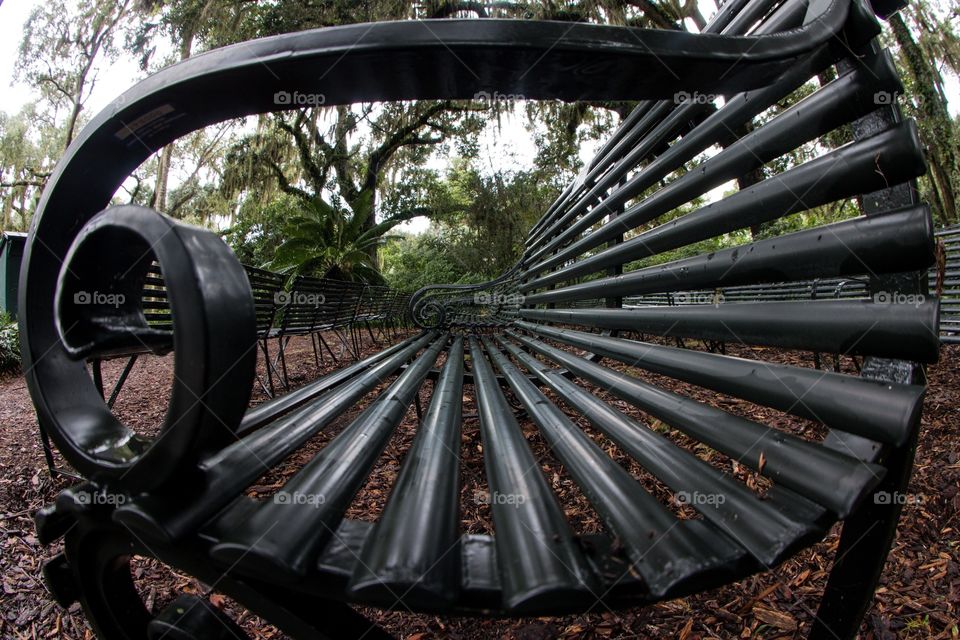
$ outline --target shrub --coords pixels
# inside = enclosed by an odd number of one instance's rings
[[[4,373],[19,370],[21,363],[19,333],[18,323],[5,314],[0,314],[0,372]]]

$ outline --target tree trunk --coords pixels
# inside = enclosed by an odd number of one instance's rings
[[[157,185],[154,196],[154,208],[160,211],[165,211],[167,207],[167,200],[169,177],[169,173],[174,145],[175,144],[171,143],[164,147],[160,156],[158,166]],[[191,56],[194,36],[192,30],[181,35],[181,41],[179,54],[181,62],[187,59]]]
[[[13,207],[14,188],[11,188],[6,198],[4,198],[3,223],[3,230],[10,230],[11,218]]]
[[[166,202],[167,188],[169,165],[172,153],[172,144],[163,148],[158,159],[158,163],[156,184],[150,206],[152,208],[162,212],[166,210]]]
[[[73,103],[73,108],[67,122],[65,136],[65,140],[63,148],[64,152],[70,145],[74,137],[76,125],[82,107],[78,97],[76,97]]]
[[[743,191],[765,179],[762,167],[757,167],[737,178],[738,190]],[[752,121],[749,121],[736,131],[737,140],[751,133],[755,128]],[[763,223],[750,225],[751,240],[758,240],[763,227]]]
[[[888,22],[904,57],[913,80],[913,89],[916,95],[921,128],[927,148],[927,159],[931,169],[930,185],[937,191],[942,208],[939,217],[942,222],[948,224],[958,219],[956,204],[957,186],[955,182],[959,170],[955,146],[957,138],[953,121],[938,89],[939,71],[928,59],[913,37],[901,14],[897,13],[890,17]]]
[[[370,191],[367,217],[365,219],[363,230],[368,231],[376,225],[376,187],[374,186]],[[375,266],[379,265],[379,246],[375,244],[368,249],[368,254],[371,260],[371,264]]]
[[[27,186],[22,186],[20,194],[20,210],[21,222],[22,226],[21,229],[25,229],[29,228],[28,216],[28,212],[26,206]]]

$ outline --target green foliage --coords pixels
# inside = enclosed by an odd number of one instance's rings
[[[916,119],[929,170],[919,181],[923,197],[930,205],[937,224],[953,224],[959,221],[958,204],[960,197],[960,122],[949,113],[944,73],[960,74],[960,37],[955,26],[960,18],[960,9],[953,5],[942,6],[927,0],[919,0],[910,3],[888,20],[884,38],[894,50],[905,92],[899,103],[905,114]]]
[[[97,80],[98,64],[105,59],[114,59],[119,53],[120,34],[133,0],[52,0],[36,4],[25,24],[15,68],[15,78],[29,83],[39,94],[39,99],[14,115],[0,114],[0,205],[3,229],[24,230],[28,228],[41,193],[55,165],[86,119],[85,105]]]
[[[21,363],[20,349],[19,330],[17,322],[5,314],[0,314],[0,372],[4,373],[12,371],[19,370]]]
[[[304,275],[328,277],[337,279],[379,283],[382,279],[370,255],[385,241],[385,234],[396,222],[384,222],[367,229],[365,215],[352,214],[335,208],[318,198],[311,201],[300,199],[287,200],[292,214],[287,218],[282,228],[282,242],[276,247],[274,258],[265,264],[266,268],[293,275]]]
[[[282,242],[285,223],[299,211],[297,202],[290,196],[281,195],[263,205],[251,199],[245,201],[234,225],[227,229],[224,234],[224,239],[233,250],[241,262],[256,266],[262,266],[273,259],[277,248]]]
[[[420,234],[400,234],[386,243],[381,254],[383,264],[382,273],[387,284],[396,289],[411,292],[428,285],[442,283],[474,283],[486,280],[488,276],[470,271],[460,255],[460,244],[451,229],[434,226],[430,231]]]
[[[467,160],[455,160],[444,179],[427,184],[422,195],[428,210],[444,212],[435,218],[429,231],[419,236],[406,236],[388,244],[383,253],[383,275],[392,286],[409,291],[428,284],[443,283],[472,283],[492,279],[514,264],[520,255],[528,229],[534,224],[561,191],[554,176],[546,176],[540,171],[500,172],[489,175],[483,174]]]
[[[17,74],[39,89],[50,120],[57,121],[62,117],[62,148],[66,148],[75,136],[84,105],[96,82],[96,62],[101,56],[114,57],[119,53],[116,41],[120,23],[129,11],[131,0],[79,0],[73,3],[62,0],[49,0],[38,5],[25,24],[17,65]]]
[[[541,171],[562,176],[565,182],[571,181],[582,168],[580,150],[586,144],[607,139],[618,122],[615,113],[622,119],[632,110],[633,103],[602,103],[592,106],[584,103],[532,102],[526,103],[527,116],[532,124],[534,141],[537,147],[536,167]]]
[[[451,212],[441,219],[441,224],[456,232],[447,232],[451,239],[460,249],[462,263],[468,272],[494,277],[511,266],[519,257],[527,231],[543,214],[559,193],[559,185],[541,171],[499,172],[486,176],[466,160],[455,161],[449,172],[444,187],[446,200],[457,205],[447,207]]]
[[[2,229],[23,231],[28,228],[36,201],[59,151],[59,135],[51,132],[50,128],[41,127],[35,105],[27,105],[18,113],[11,115],[0,112],[0,209],[2,213]]]

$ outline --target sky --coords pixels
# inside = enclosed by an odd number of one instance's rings
[[[24,24],[34,8],[41,3],[37,0],[2,0],[0,7],[0,109],[8,113],[13,113],[32,100],[35,93],[33,89],[23,83],[14,81],[15,67]],[[106,69],[102,69],[99,75],[98,82],[85,108],[89,114],[95,114],[108,105],[110,101],[128,89],[140,75],[139,70],[135,62],[128,58],[121,57]]]
[[[24,83],[15,81],[14,73],[23,26],[30,13],[43,0],[0,0],[0,95],[0,110],[10,113],[15,113],[34,98],[35,91]],[[536,151],[531,133],[524,127],[525,117],[518,107],[516,115],[504,117],[500,124],[490,123],[482,136],[479,161],[482,171],[518,170],[530,167]],[[93,116],[136,82],[142,75],[135,62],[128,57],[121,57],[100,70],[97,83],[85,106],[86,115]],[[960,113],[960,85],[956,78],[949,78],[947,84],[949,107],[953,115]],[[400,228],[417,233],[429,227],[427,219],[419,218],[406,223]],[[581,157],[586,160],[591,156],[597,145],[587,145],[581,152]],[[719,197],[728,186],[724,185],[709,194],[708,199],[712,200]],[[704,10],[710,12],[711,0],[705,0]],[[444,161],[438,160],[435,168],[442,168]]]

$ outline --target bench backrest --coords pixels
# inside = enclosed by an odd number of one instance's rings
[[[407,313],[408,296],[387,286],[370,286],[362,283],[304,276],[297,276],[288,288],[289,276],[256,267],[243,265],[251,286],[255,310],[257,333],[262,338],[275,334],[292,335],[346,326],[354,322],[400,318]],[[155,261],[149,269],[143,287],[142,306],[146,320],[154,329],[173,331],[165,282],[159,266]]]
[[[926,170],[914,122],[902,120],[895,102],[902,89],[891,56],[872,43],[856,58],[843,46],[825,47],[803,58],[766,88],[722,95],[679,93],[671,100],[641,102],[530,232],[520,261],[499,280],[478,288],[430,287],[414,296],[412,314],[423,324],[476,326],[518,320],[681,337],[710,339],[930,362],[937,357],[937,302],[926,293],[926,270],[933,260],[933,231],[929,209],[918,201],[914,180]],[[758,33],[797,26],[803,18],[800,3],[787,2],[762,19]],[[871,20],[852,15],[847,34],[870,28]],[[686,296],[711,306],[682,304],[661,308]],[[726,29],[741,29],[753,24],[737,18]],[[909,294],[910,304],[896,303]]]
[[[942,262],[937,268],[931,269],[929,280],[929,287],[931,291],[938,291],[941,299],[940,318],[941,340],[947,343],[960,343],[960,224],[940,230],[937,234],[938,242],[942,245],[943,253],[939,257]],[[938,283],[939,273],[942,273],[942,279]]]

